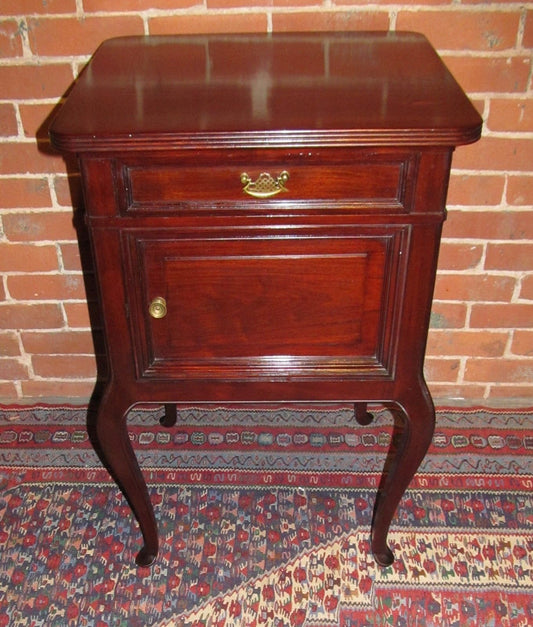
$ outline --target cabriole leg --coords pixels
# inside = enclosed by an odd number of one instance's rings
[[[111,384],[107,387],[97,412],[96,421],[96,433],[104,462],[115,480],[121,489],[139,523],[145,544],[136,557],[136,563],[140,566],[148,566],[154,562],[158,552],[158,534],[156,521],[145,481],[141,472],[128,435],[126,419],[128,410],[132,404],[125,396],[120,389]]]
[[[402,497],[427,452],[433,436],[435,421],[435,409],[425,382],[421,382],[417,389],[409,389],[409,395],[398,401],[403,424],[400,429],[396,427],[393,439],[381,485],[377,495],[372,525],[372,549],[376,562],[382,566],[389,566],[394,560],[394,556],[387,544],[387,537],[391,521]]]

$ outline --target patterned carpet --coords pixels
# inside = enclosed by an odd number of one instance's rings
[[[389,537],[397,559],[390,568],[378,568],[369,553],[369,532],[374,498],[391,433],[392,417],[383,409],[369,428],[356,425],[350,408],[333,406],[317,408],[182,408],[176,428],[165,429],[156,423],[161,410],[137,409],[130,415],[130,434],[154,502],[161,536],[161,554],[152,569],[138,568],[133,561],[141,540],[125,500],[99,462],[86,433],[86,407],[0,407],[0,626],[193,627],[385,626],[529,626],[533,624],[533,411],[440,410],[432,448],[402,501]]]

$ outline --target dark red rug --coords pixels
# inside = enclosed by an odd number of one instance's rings
[[[130,417],[132,441],[149,484],[160,528],[161,553],[152,569],[137,568],[133,562],[141,540],[125,500],[99,463],[86,433],[86,407],[0,407],[0,625],[129,627],[212,626],[226,627],[316,625],[363,626],[528,626],[533,624],[533,411],[439,410],[434,444],[401,504],[389,537],[397,560],[386,570],[376,566],[369,551],[369,531],[375,493],[390,439],[392,421],[387,411],[379,411],[371,427],[358,427],[349,407],[182,408],[177,426],[167,430],[158,425],[160,410],[138,409]]]

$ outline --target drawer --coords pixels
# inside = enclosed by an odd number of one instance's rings
[[[130,233],[125,243],[128,254],[128,276],[132,287],[130,308],[138,377],[172,378],[212,376],[225,379],[243,378],[357,376],[388,376],[396,289],[398,285],[400,230],[364,235],[349,230],[343,236],[267,237],[182,237],[179,232],[162,232],[149,235]]]
[[[156,212],[221,210],[244,211],[283,209],[303,210],[316,208],[408,212],[411,203],[416,161],[411,155],[399,157],[376,158],[368,161],[348,161],[304,162],[291,159],[259,163],[252,161],[215,165],[184,165],[173,163],[123,164],[120,175],[123,182],[123,209],[127,212]]]

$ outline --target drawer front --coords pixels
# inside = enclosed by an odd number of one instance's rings
[[[403,155],[344,162],[338,160],[319,162],[290,158],[264,162],[252,160],[229,159],[229,166],[223,158],[216,161],[219,165],[186,165],[174,162],[152,162],[148,165],[140,163],[123,164],[120,169],[123,191],[122,205],[125,212],[171,213],[177,211],[205,211],[222,210],[241,211],[299,210],[317,208],[330,211],[334,208],[378,211],[407,212],[410,207],[416,162],[415,157]]]
[[[162,234],[148,237],[131,234],[126,238],[129,255],[129,279],[133,286],[134,301],[130,305],[138,375],[142,377],[182,378],[189,377],[235,379],[286,377],[390,375],[389,350],[393,313],[390,304],[394,302],[398,270],[396,262],[400,235],[272,238],[266,237],[181,239],[179,234]]]

